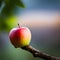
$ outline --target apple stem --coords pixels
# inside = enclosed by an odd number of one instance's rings
[[[20,29],[20,24],[18,22],[18,26]]]

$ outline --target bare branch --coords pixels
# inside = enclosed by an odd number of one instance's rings
[[[46,60],[60,60],[60,58],[52,56],[51,56],[40,51],[36,49],[31,46],[26,46],[21,48],[23,49],[27,51],[28,51],[33,54],[34,57],[39,57]]]

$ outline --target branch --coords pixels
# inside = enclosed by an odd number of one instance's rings
[[[21,48],[23,49],[27,51],[28,51],[33,54],[34,57],[39,57],[46,60],[60,60],[60,58],[52,56],[51,56],[40,51],[36,49],[31,46],[26,46]]]

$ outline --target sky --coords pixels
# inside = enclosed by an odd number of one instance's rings
[[[59,12],[55,11],[45,11],[37,10],[33,10],[31,11],[27,11],[24,13],[18,16],[18,19],[21,25],[30,26],[31,27],[35,27],[42,26],[40,27],[45,26],[52,26],[50,27],[55,26],[57,26],[60,22],[60,17],[58,16],[60,16]]]
[[[24,3],[26,7],[26,8],[21,10],[19,15],[18,18],[19,21],[17,22],[20,22],[21,25],[24,25],[32,27],[35,26],[33,27],[44,26],[55,26],[59,24],[60,23],[59,19],[60,19],[59,15],[60,17],[60,0],[22,0]],[[58,24],[58,22],[59,22],[59,23]]]

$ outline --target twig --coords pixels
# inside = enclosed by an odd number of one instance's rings
[[[60,60],[60,58],[52,56],[51,56],[40,51],[36,49],[31,46],[26,46],[21,48],[23,49],[27,51],[28,51],[33,54],[34,57],[39,57],[46,60]]]

